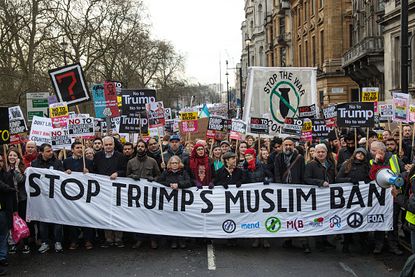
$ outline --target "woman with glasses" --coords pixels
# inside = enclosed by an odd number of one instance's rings
[[[212,162],[209,158],[206,152],[205,146],[199,143],[195,145],[193,149],[189,159],[187,163],[186,163],[189,175],[190,175],[192,180],[195,184],[197,188],[201,189],[205,186],[208,186],[211,190],[214,186],[213,181],[212,182],[213,174],[214,170]]]
[[[192,185],[189,174],[184,170],[184,166],[180,158],[176,155],[171,157],[167,163],[167,168],[156,181],[174,190],[180,189],[187,188],[191,187]],[[179,245],[182,249],[186,247],[185,239],[179,239],[175,237],[171,237],[171,248],[176,249]]]

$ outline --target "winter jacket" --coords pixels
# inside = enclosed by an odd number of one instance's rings
[[[127,169],[127,177],[129,177],[135,179],[144,178],[149,180],[152,181],[159,177],[161,173],[157,163],[154,159],[146,155],[143,157],[139,157],[137,156],[129,161],[128,160]]]
[[[52,156],[52,158],[48,160],[44,160],[41,154],[39,154],[38,158],[31,163],[31,166],[35,168],[40,168],[51,169],[61,171],[63,171],[63,165],[61,161],[54,156]]]
[[[346,147],[344,147],[339,150],[339,151],[337,159],[337,171],[339,171],[341,167],[341,166],[344,162],[352,157],[354,150],[350,150]]]
[[[0,211],[6,213],[7,223],[7,227],[11,229],[12,217],[13,212],[17,211],[17,204],[16,193],[13,182],[13,177],[11,173],[1,170],[0,173]]]
[[[305,168],[304,182],[307,184],[312,185],[322,186],[324,182],[328,182],[329,184],[333,184],[335,180],[335,168],[333,164],[328,160],[326,160],[327,166],[328,164],[327,168],[320,163],[317,159],[314,159],[307,164]]]
[[[174,172],[170,170],[167,170],[162,173],[161,176],[158,177],[157,182],[166,186],[170,187],[170,184],[175,183],[177,183],[179,188],[188,188],[192,186],[192,183],[189,175],[186,170],[181,169],[181,170]]]
[[[252,171],[248,170],[248,163],[245,161],[243,165],[245,173],[246,179],[245,177],[246,183],[253,183],[260,182],[269,183],[272,179],[272,173],[267,170],[266,166],[257,161],[255,167],[256,167],[255,171]]]
[[[84,167],[83,163],[83,159],[82,157],[77,159],[72,156],[63,161],[63,166],[65,171],[69,169],[70,170],[74,172],[83,172],[83,167]],[[93,163],[91,160],[85,159],[85,166],[88,170],[88,171],[92,173],[93,171]]]
[[[350,182],[356,184],[360,181],[362,181],[369,184],[370,180],[369,175],[370,167],[369,163],[365,160],[366,161],[353,160],[350,172],[348,173],[345,172],[345,168],[346,162],[341,166],[340,170],[337,175],[335,181],[337,183],[345,183]]]
[[[241,184],[245,182],[245,172],[239,168],[235,168],[232,173],[232,174],[229,172],[227,168],[223,167],[216,171],[214,181],[213,181],[215,186],[222,186],[227,189],[229,184],[230,185],[235,185],[240,188]]]
[[[304,157],[296,151],[294,151],[290,160],[291,165],[295,160],[295,164],[291,167],[291,184],[304,184],[305,161]],[[281,152],[275,157],[274,162],[274,182],[279,183],[286,183],[286,175],[287,168],[286,164],[284,160],[285,154]]]
[[[172,156],[176,155],[180,157],[180,158],[183,162],[188,159],[189,155],[185,152],[184,153],[184,149],[183,145],[180,145],[177,151],[173,151],[170,147],[171,146],[168,146],[167,151],[163,153],[164,160],[166,164]]]
[[[153,152],[147,151],[148,158],[149,157],[150,157],[156,160],[157,163],[160,170],[161,171],[163,170],[161,166],[162,162],[161,150],[160,152],[159,148],[157,151]],[[165,161],[166,165],[168,161]]]
[[[100,151],[95,154],[93,162],[93,173],[109,176],[114,173],[118,173],[118,177],[126,177],[126,163],[127,165],[126,159],[120,152],[114,151],[112,156],[110,158],[106,158],[105,151]]]

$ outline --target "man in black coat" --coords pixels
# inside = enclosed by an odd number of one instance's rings
[[[224,162],[224,166],[219,169],[216,173],[214,179],[214,183],[216,186],[220,185],[227,189],[229,185],[236,185],[236,187],[240,187],[243,182],[245,178],[244,173],[241,169],[237,168],[236,158],[236,154],[232,152],[226,152],[222,157]]]
[[[50,249],[48,241],[49,241],[49,228],[52,228],[53,230],[55,245],[55,252],[62,252],[63,250],[62,244],[63,236],[63,226],[59,224],[55,224],[42,222],[39,222],[39,235],[42,242],[41,246],[38,250],[39,253],[46,253]],[[64,170],[62,162],[54,156],[51,144],[43,143],[39,149],[40,153],[37,159],[32,162],[31,166],[37,168],[42,168],[62,171]]]
[[[111,180],[115,180],[118,177],[126,177],[126,169],[127,161],[125,157],[119,152],[115,150],[115,143],[114,138],[107,136],[103,138],[103,151],[97,152],[94,157],[93,164],[93,173],[109,176]],[[119,231],[105,230],[105,243],[100,246],[107,249],[110,246],[114,245],[120,248],[124,247],[123,240],[122,242],[123,233]]]
[[[305,162],[304,157],[295,150],[295,143],[293,139],[288,137],[284,139],[283,144],[283,150],[276,157],[274,161],[274,182],[278,183],[297,184],[303,184],[304,180]]]
[[[354,134],[350,132],[344,137],[344,139],[346,143],[346,147],[344,147],[339,150],[337,164],[337,171],[339,171],[342,164],[352,156],[354,152],[355,148]]]

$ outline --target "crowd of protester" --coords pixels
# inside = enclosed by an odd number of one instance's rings
[[[158,248],[161,237],[148,234],[129,234],[114,230],[103,230],[32,221],[27,223],[32,235],[16,245],[9,235],[11,226],[12,213],[17,211],[21,218],[26,219],[27,194],[25,188],[25,171],[27,167],[52,169],[66,172],[68,175],[73,172],[94,173],[109,176],[113,181],[119,177],[127,177],[137,180],[144,179],[157,182],[173,189],[185,189],[191,187],[202,189],[213,189],[218,186],[228,189],[230,185],[240,187],[248,183],[261,183],[268,186],[272,183],[293,184],[305,184],[326,188],[335,183],[367,183],[375,179],[376,172],[383,168],[388,168],[406,178],[406,186],[400,190],[393,188],[392,193],[395,199],[393,207],[393,220],[394,230],[388,232],[358,233],[358,240],[353,240],[353,235],[308,237],[297,238],[305,253],[311,253],[310,239],[314,239],[316,248],[320,250],[336,248],[335,240],[342,239],[342,252],[349,253],[353,241],[360,244],[362,251],[367,252],[371,241],[374,254],[379,254],[384,250],[384,246],[397,256],[403,254],[398,243],[405,230],[412,238],[412,249],[415,250],[415,223],[405,219],[405,211],[401,208],[412,209],[412,188],[415,174],[412,151],[411,126],[404,126],[402,148],[398,148],[399,143],[389,130],[383,132],[383,140],[379,140],[377,134],[372,132],[359,138],[359,146],[355,146],[355,134],[351,132],[340,133],[339,137],[330,136],[328,140],[317,144],[309,143],[304,144],[291,137],[256,140],[253,136],[246,136],[245,141],[236,142],[207,140],[186,141],[177,134],[167,135],[163,138],[153,137],[146,141],[141,139],[134,143],[127,142],[122,144],[118,136],[108,136],[85,141],[85,145],[79,141],[75,141],[67,153],[54,149],[48,144],[42,144],[39,148],[31,140],[21,147],[10,145],[7,152],[0,156],[0,273],[6,271],[8,255],[21,251],[24,255],[35,251],[46,254],[52,248],[57,252],[61,252],[65,249],[74,250],[82,246],[88,251],[96,247],[125,247],[126,243],[136,249],[142,247],[143,242],[148,242],[152,249]],[[188,239],[180,237],[168,237],[171,248],[186,248]],[[254,239],[251,243],[253,247],[271,248],[270,239]],[[284,239],[283,247],[288,248],[293,247],[293,239]],[[230,246],[236,244],[236,240],[227,240]],[[85,154],[85,165],[83,160]]]

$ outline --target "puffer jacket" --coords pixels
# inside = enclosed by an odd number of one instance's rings
[[[177,183],[179,188],[188,188],[192,186],[192,183],[189,175],[186,170],[181,169],[175,172],[170,170],[165,170],[157,180],[159,183],[169,187],[171,183]]]

